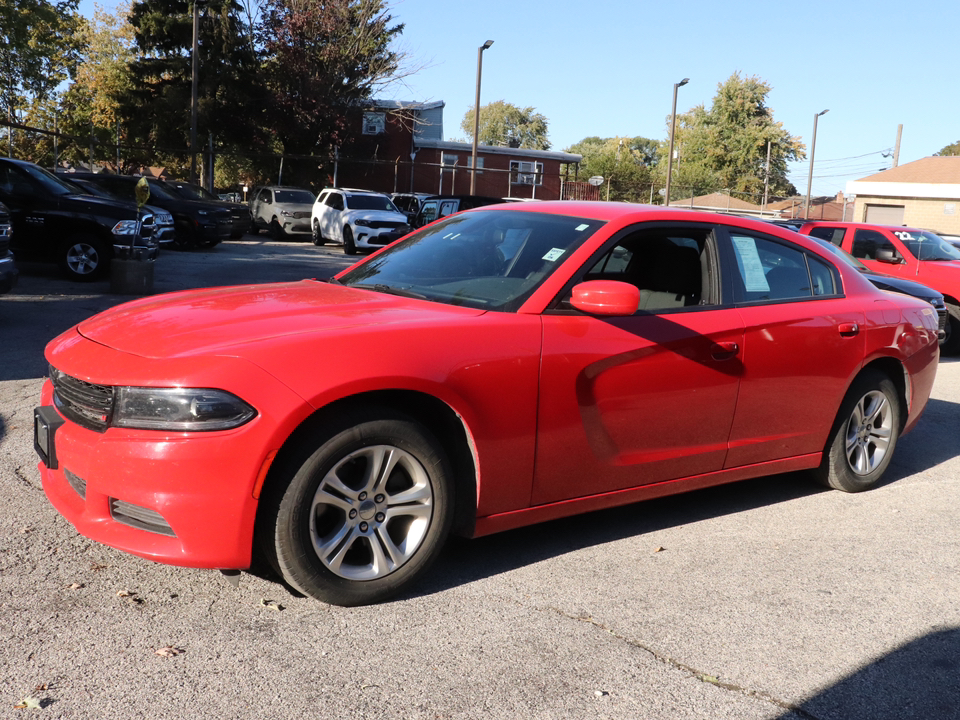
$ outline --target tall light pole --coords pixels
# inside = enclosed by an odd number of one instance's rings
[[[811,147],[809,172],[808,177],[808,184],[806,198],[806,202],[804,218],[809,220],[809,215],[811,196],[812,182],[814,162],[817,128],[818,118],[828,112],[828,108],[819,113],[815,114]]]
[[[192,64],[191,111],[190,143],[191,159],[191,183],[196,184],[198,179],[197,170],[197,152],[196,148],[198,91],[198,68],[199,64],[198,49],[199,21],[199,7],[201,0],[193,0],[193,27],[191,60]]]
[[[678,88],[688,83],[690,78],[685,78],[673,86],[673,98],[671,118],[671,124],[668,163],[664,205],[669,207],[670,201],[670,195],[675,134],[676,117],[677,95]]]
[[[483,51],[491,47],[494,41],[488,39],[478,50],[477,72],[475,106],[475,117],[472,150],[472,159],[470,189],[470,194],[475,196],[476,186],[477,156],[478,143],[480,98],[482,69],[482,55]]]

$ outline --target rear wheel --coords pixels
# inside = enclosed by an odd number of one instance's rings
[[[81,281],[91,281],[102,277],[106,272],[109,261],[104,244],[94,236],[88,235],[77,235],[70,238],[63,247],[61,258],[61,266],[71,279]]]
[[[348,606],[375,603],[398,593],[423,574],[438,555],[452,523],[453,490],[445,452],[429,430],[413,420],[387,409],[371,409],[342,416],[337,427],[320,439],[305,442],[284,466],[285,479],[272,493],[272,514],[266,518],[260,540],[262,549],[290,585],[305,594],[328,603]]]
[[[829,487],[848,492],[856,492],[868,489],[878,482],[889,465],[899,437],[901,408],[898,392],[892,381],[883,372],[867,369],[855,380],[842,404],[820,466],[815,472],[817,479]]]
[[[348,255],[357,255],[357,250],[351,227],[346,225],[343,229],[343,237],[344,253]]]
[[[322,234],[319,223],[315,218],[312,224],[312,240],[314,245],[319,246],[323,245],[326,241]]]

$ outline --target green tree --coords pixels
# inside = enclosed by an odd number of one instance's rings
[[[45,101],[53,95],[57,87],[72,75],[78,59],[78,50],[75,31],[79,21],[77,13],[78,0],[0,0],[0,97],[4,112],[16,121],[22,121],[27,110],[34,101]]]
[[[755,203],[762,197],[766,173],[767,143],[771,148],[769,178],[769,195],[796,195],[796,189],[787,178],[787,163],[805,158],[805,146],[798,137],[790,135],[775,118],[765,99],[772,87],[755,76],[743,78],[736,72],[725,82],[720,84],[709,110],[701,105],[677,117],[673,184],[677,189],[677,198],[683,194],[698,195],[725,190]],[[662,146],[660,168],[665,172],[668,147]]]
[[[601,175],[609,185],[609,200],[636,202],[649,202],[651,187],[654,181],[653,168],[657,165],[659,145],[657,141],[642,137],[626,138],[601,138],[595,136],[586,138],[566,149],[566,152],[582,155],[583,159],[580,164],[578,175],[582,178]],[[600,192],[606,197],[606,191],[603,187]]]
[[[348,126],[349,111],[360,106],[377,89],[390,82],[400,67],[403,56],[392,49],[391,42],[402,33],[403,24],[395,24],[384,0],[267,0],[263,6],[258,41],[265,54],[263,72],[269,97],[265,114],[274,146],[290,157],[284,164],[284,183],[309,184],[322,174],[317,161],[303,156],[330,156],[335,146],[346,146],[359,131]]]
[[[481,107],[478,140],[480,144],[498,146],[512,146],[529,149],[549,150],[551,146],[548,137],[548,120],[532,107],[521,108],[505,101],[499,100]],[[474,108],[471,107],[465,114],[461,123],[461,128],[472,141],[474,130]]]
[[[944,147],[938,152],[933,155],[937,156],[956,156],[960,155],[960,140]]]

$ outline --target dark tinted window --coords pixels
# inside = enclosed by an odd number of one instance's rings
[[[878,250],[884,249],[896,252],[896,249],[892,242],[881,233],[877,231],[865,229],[857,229],[855,233],[852,248],[852,254],[854,257],[872,260],[876,260]]]
[[[845,232],[845,228],[819,227],[815,227],[810,230],[809,235],[818,238],[825,240],[835,245],[840,246],[842,242]]]
[[[738,302],[758,302],[776,300],[805,299],[817,296],[834,295],[839,291],[834,269],[822,261],[796,248],[763,238],[732,232],[730,234],[737,263],[736,289]]]

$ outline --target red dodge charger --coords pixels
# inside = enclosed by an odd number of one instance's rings
[[[748,219],[617,203],[544,202],[490,206],[444,218],[385,248],[332,279],[189,291],[138,300],[101,313],[54,339],[45,350],[50,369],[35,416],[35,438],[45,492],[53,504],[84,536],[161,563],[203,568],[244,569],[261,556],[296,590],[344,606],[376,602],[405,589],[428,568],[450,533],[474,537],[559,517],[753,477],[802,470],[837,490],[858,491],[877,484],[890,462],[899,437],[917,423],[934,381],[938,358],[937,313],[924,301],[881,291],[806,237]]]

